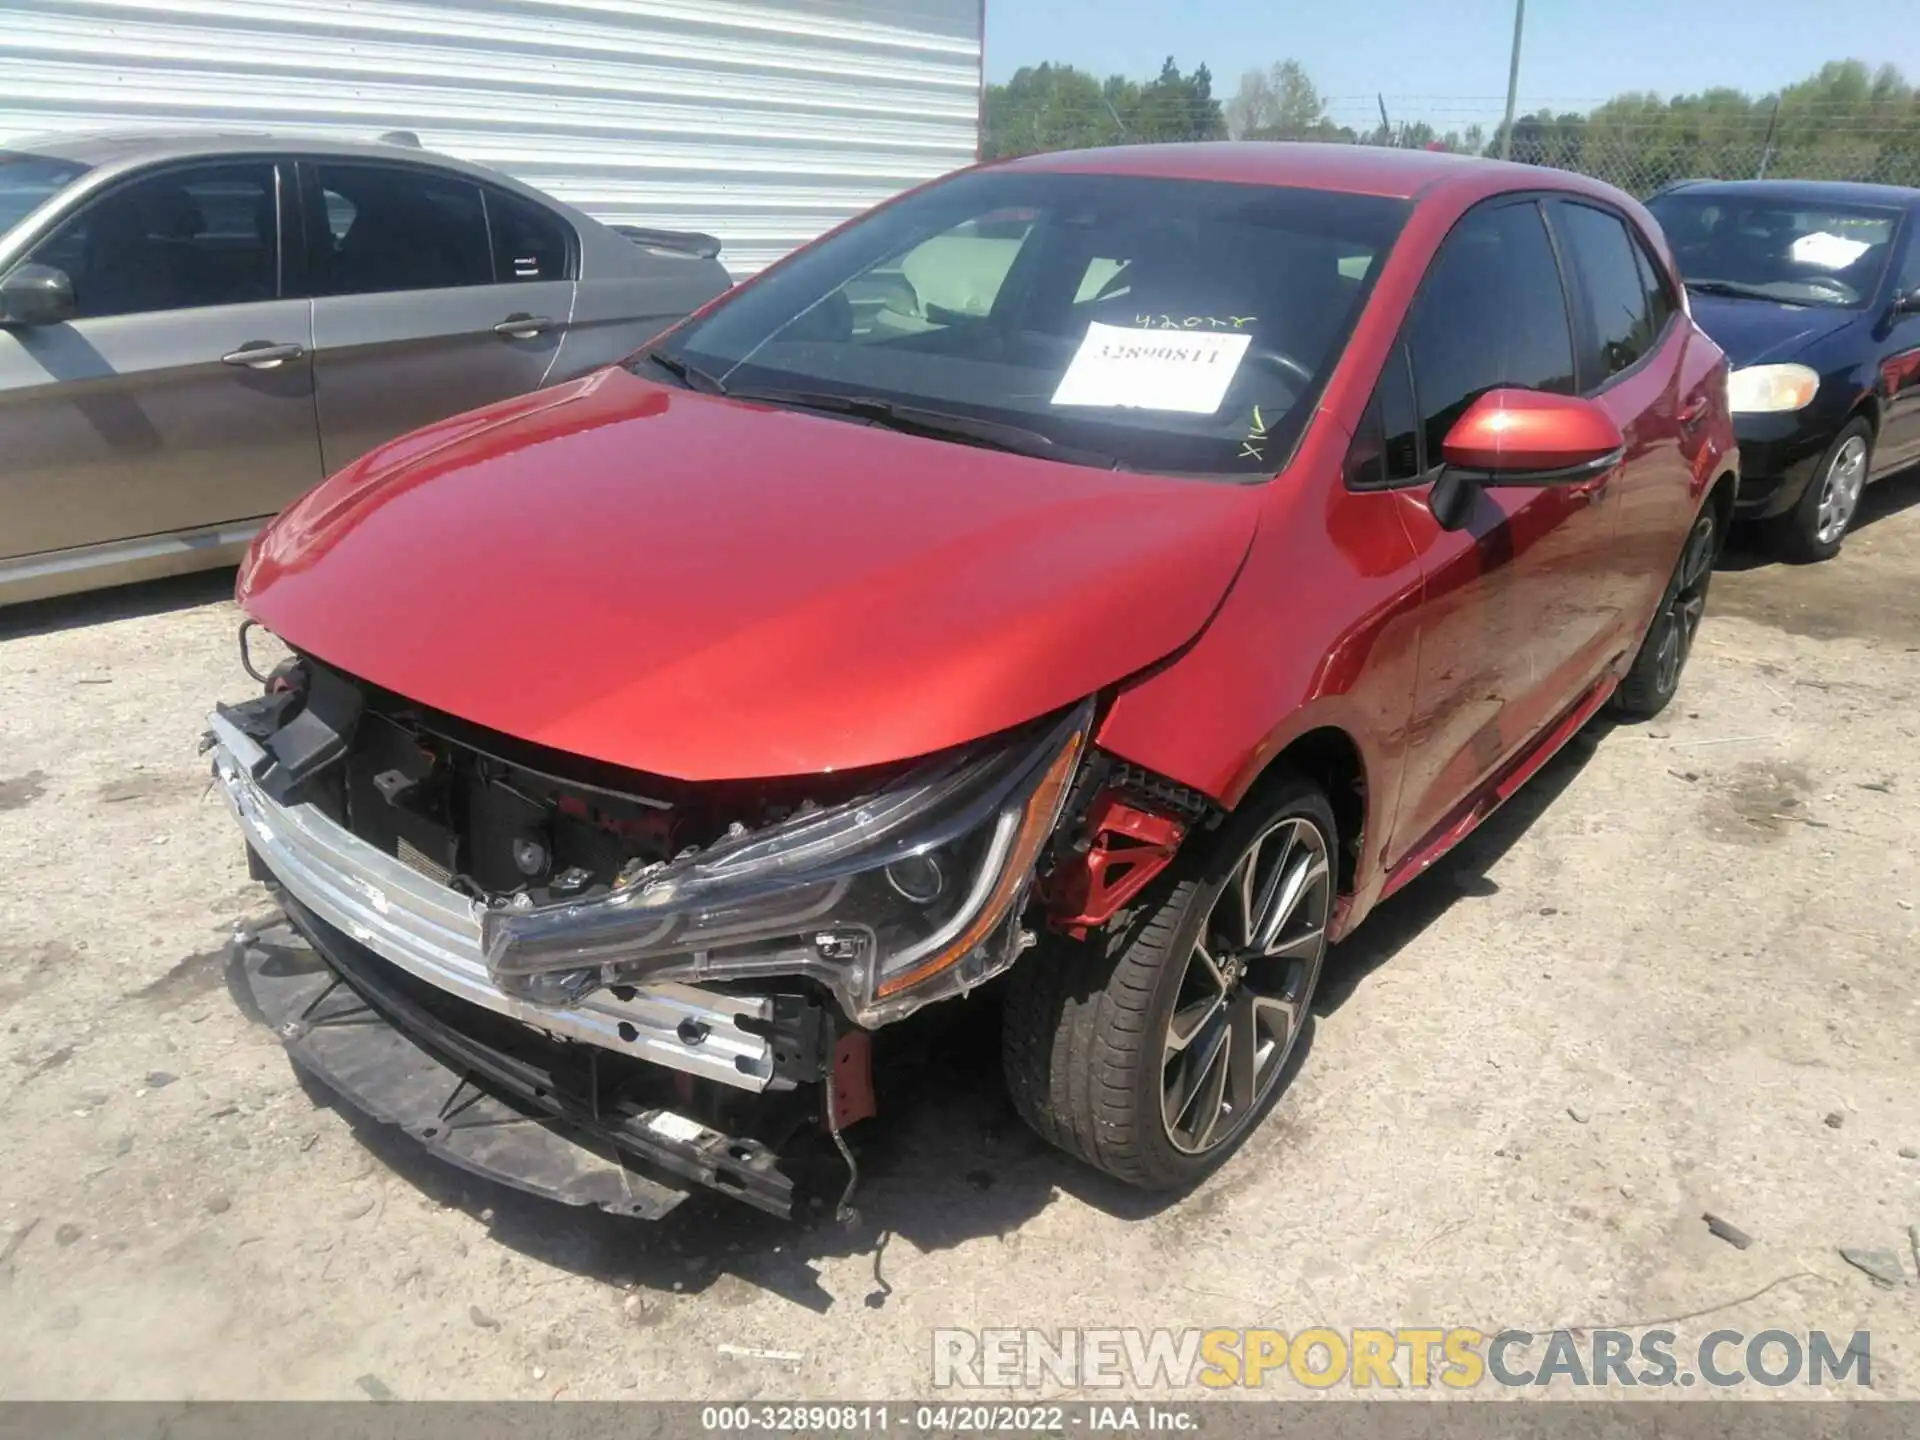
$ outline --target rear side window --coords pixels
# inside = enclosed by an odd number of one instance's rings
[[[412,167],[323,162],[313,164],[326,228],[315,236],[319,252],[312,260],[314,291],[317,295],[351,295],[493,284],[494,274],[486,210],[477,183]]]
[[[1583,204],[1556,200],[1553,207],[1556,228],[1565,247],[1584,313],[1578,371],[1582,392],[1591,392],[1634,364],[1650,350],[1657,332],[1649,306],[1642,265],[1624,222],[1608,212]]]
[[[487,217],[492,235],[494,276],[499,283],[570,279],[571,275],[571,230],[556,216],[539,205],[504,191],[490,188],[485,191]]]
[[[73,284],[77,318],[93,318],[254,302],[277,298],[279,284],[275,173],[272,162],[173,168],[121,184],[87,204],[37,246],[25,259],[65,270]]]
[[[1447,237],[1422,286],[1409,331],[1414,383],[1427,457],[1437,458],[1446,433],[1473,401],[1491,389],[1511,387],[1566,394],[1574,391],[1573,341],[1558,268],[1538,205],[1530,201],[1483,207],[1468,214]]]

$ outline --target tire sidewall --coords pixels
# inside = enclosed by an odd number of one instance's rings
[[[1303,1019],[1289,1054],[1282,1062],[1282,1083],[1275,1083],[1233,1140],[1201,1154],[1190,1154],[1175,1147],[1167,1134],[1162,1111],[1163,1041],[1194,945],[1229,878],[1255,837],[1290,818],[1305,818],[1315,824],[1327,846],[1329,862],[1336,870],[1334,889],[1337,901],[1338,835],[1331,806],[1317,785],[1290,773],[1262,785],[1213,836],[1184,878],[1190,883],[1176,886],[1171,902],[1185,907],[1158,968],[1145,1017],[1146,1030],[1139,1073],[1134,1077],[1135,1113],[1142,1117],[1138,1132],[1150,1165],[1179,1185],[1201,1180],[1238,1151],[1257,1130],[1286,1087],[1284,1077],[1312,1029],[1311,1007],[1325,963],[1325,955],[1303,1001]]]

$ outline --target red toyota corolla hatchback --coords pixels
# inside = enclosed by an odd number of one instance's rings
[[[1480,823],[1599,709],[1644,718],[1672,697],[1694,636],[1737,475],[1722,354],[1693,324],[1657,228],[1629,197],[1575,175],[1425,153],[1249,142],[1040,155],[963,172],[864,215],[723,298],[620,368],[442,423],[378,450],[299,501],[256,545],[238,583],[241,606],[292,649],[256,697],[210,718],[216,775],[292,925],[238,951],[238,978],[305,1068],[456,1162],[567,1200],[657,1216],[701,1183],[785,1214],[814,1154],[873,1109],[872,1039],[913,1010],[1004,979],[1003,1064],[1015,1104],[1044,1137],[1121,1179],[1156,1188],[1193,1183],[1244,1141],[1272,1102],[1304,1028],[1328,946]]]

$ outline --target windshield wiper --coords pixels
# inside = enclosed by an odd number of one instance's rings
[[[688,388],[713,394],[728,394],[726,387],[719,378],[679,357],[657,350],[647,350],[641,357],[673,376]]]
[[[781,389],[738,389],[726,391],[730,398],[861,419],[879,427],[929,438],[952,440],[985,448],[1062,462],[1115,470],[1127,468],[1118,457],[1091,448],[1063,445],[1039,430],[954,412],[894,402],[871,396],[845,396],[830,393]]]
[[[1808,302],[1778,296],[1760,287],[1730,281],[1714,279],[1686,280],[1685,285],[1690,291],[1733,298],[1751,298],[1804,307]]]

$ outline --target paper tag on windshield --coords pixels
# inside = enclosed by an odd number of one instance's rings
[[[1789,246],[1790,256],[1796,262],[1834,270],[1846,268],[1872,248],[1870,244],[1828,232],[1820,231],[1800,236]]]
[[[1251,342],[1251,335],[1136,329],[1093,323],[1052,397],[1052,405],[1119,407],[1199,414],[1217,412]]]

